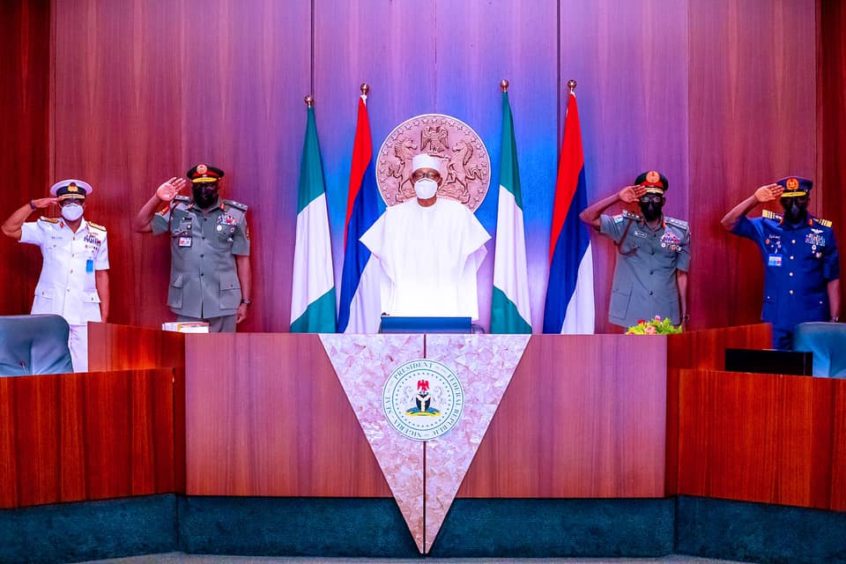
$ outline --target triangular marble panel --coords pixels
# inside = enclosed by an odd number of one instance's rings
[[[447,434],[426,443],[425,530],[424,553],[429,552],[458,490],[529,342],[530,335],[488,335],[481,337],[470,335],[426,335],[426,358],[439,361],[450,367],[457,375],[463,388],[464,406],[461,419]]]
[[[398,366],[408,361],[423,357],[423,335],[345,335],[321,334],[321,341],[360,424],[420,552],[424,552],[424,443],[407,439],[393,429],[384,414],[382,400],[383,388],[391,372]]]

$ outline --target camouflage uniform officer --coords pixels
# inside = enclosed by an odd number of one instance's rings
[[[155,235],[170,233],[172,258],[168,305],[177,316],[178,321],[208,321],[211,332],[234,332],[237,324],[246,318],[250,302],[251,271],[249,261],[250,243],[246,217],[247,206],[233,201],[220,199],[218,193],[219,184],[224,175],[222,169],[201,164],[190,169],[186,174],[192,185],[192,197],[177,194],[187,184],[186,180],[174,178],[160,186],[156,194],[141,210],[136,218],[135,227],[138,231],[152,231]],[[167,204],[157,213],[153,212],[162,202]]]
[[[690,230],[687,222],[664,216],[662,210],[668,185],[667,178],[656,171],[649,171],[638,176],[633,185],[588,207],[580,214],[580,218],[613,241],[618,251],[608,318],[611,323],[625,327],[636,325],[639,321],[659,317],[671,319],[673,324],[678,325],[688,320],[686,299],[687,277],[690,261]],[[620,201],[627,203],[638,202],[642,214],[627,211],[615,216],[601,214],[603,210]]]
[[[798,177],[786,177],[772,184],[760,187],[752,195],[730,211],[722,220],[722,225],[734,234],[754,241],[761,252],[765,268],[764,297],[762,320],[773,324],[773,348],[788,350],[792,348],[793,334],[796,324],[811,321],[838,321],[840,308],[839,255],[831,221],[815,217],[808,212],[809,194],[814,184],[810,180]],[[783,215],[764,210],[761,218],[745,217],[755,206],[778,199],[784,211]]]

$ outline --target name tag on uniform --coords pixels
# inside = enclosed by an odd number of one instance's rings
[[[777,267],[781,267],[782,265],[782,256],[778,255],[772,255],[772,254],[768,256],[768,266]]]
[[[178,246],[181,247],[191,247],[192,245],[192,237],[179,237],[178,242]]]

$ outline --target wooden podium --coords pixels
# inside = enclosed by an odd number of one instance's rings
[[[0,506],[5,508],[166,492],[228,496],[387,497],[391,495],[317,335],[269,334],[185,335],[117,325],[91,324],[91,374],[0,378]],[[695,332],[670,337],[592,336],[532,336],[457,496],[468,498],[654,498],[684,494],[845,511],[846,507],[846,381],[789,376],[725,373],[722,364],[725,347],[767,348],[770,327],[757,325]]]

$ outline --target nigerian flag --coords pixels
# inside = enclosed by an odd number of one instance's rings
[[[529,296],[525,236],[520,182],[512,115],[507,90],[503,89],[503,107],[498,204],[491,320],[491,333],[532,333]]]
[[[324,177],[313,107],[310,102],[307,111],[307,124],[302,158],[298,192],[298,208],[294,257],[291,317],[291,332],[335,333],[336,329],[336,306],[330,234]]]

